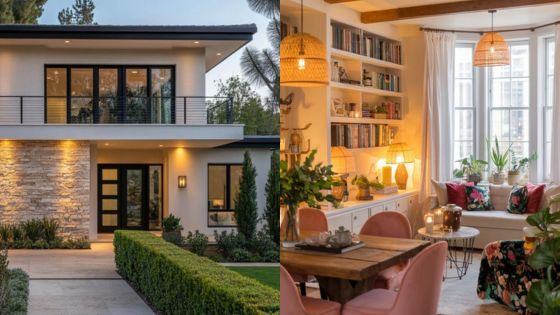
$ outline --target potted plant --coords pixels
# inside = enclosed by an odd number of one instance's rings
[[[512,164],[511,168],[508,172],[508,185],[514,185],[518,184],[521,176],[530,162],[535,161],[538,157],[536,152],[532,153],[529,157],[527,157],[517,160],[514,153],[512,151]]]
[[[365,175],[358,175],[360,176],[355,176],[352,181],[352,184],[358,187],[358,191],[357,198],[359,200],[371,200],[372,198],[370,190],[370,187],[376,189],[376,190],[385,188],[384,187],[381,183],[369,181]]]
[[[499,146],[498,138],[495,136],[495,144],[491,151],[491,162],[495,165],[496,169],[492,172],[492,181],[494,184],[501,185],[505,182],[506,176],[504,170],[507,165],[509,161],[509,155],[511,151],[511,144],[505,152],[501,152]],[[489,147],[490,145],[490,140],[487,140]]]
[[[374,118],[379,119],[386,119],[387,117],[388,111],[386,107],[381,105],[378,105],[374,114]]]
[[[488,163],[484,160],[479,160],[475,159],[473,155],[470,155],[470,157],[459,160],[456,162],[460,162],[460,169],[453,170],[455,177],[462,177],[466,176],[467,182],[473,182],[476,186],[482,179],[482,173]]]
[[[324,166],[320,163],[313,165],[314,158],[317,151],[313,150],[306,158],[302,165],[297,164],[289,169],[287,161],[281,161],[280,166],[280,176],[281,190],[280,199],[281,203],[287,207],[286,218],[287,222],[284,240],[283,243],[284,247],[293,247],[299,239],[297,227],[297,210],[300,204],[304,202],[310,207],[320,208],[317,202],[326,200],[336,204],[335,198],[330,194],[323,195],[322,190],[330,189],[332,185],[332,177],[334,173],[331,171],[332,166]]]
[[[163,231],[162,232],[162,238],[169,242],[176,244],[181,244],[182,240],[181,230],[184,229],[180,223],[180,218],[176,217],[172,214],[167,217],[163,219],[162,224]]]
[[[544,278],[537,281],[533,281],[529,290],[526,301],[528,308],[536,314],[560,314],[560,279],[558,276],[554,277],[553,274],[559,273],[560,263],[560,231],[558,227],[560,224],[560,212],[551,213],[549,207],[530,216],[525,220],[532,226],[541,231],[537,235],[541,240],[540,244],[536,247],[535,251],[531,254],[528,260],[529,264],[534,270],[543,270]],[[557,200],[551,203],[557,203]]]
[[[346,192],[346,184],[341,178],[337,177],[338,178],[333,179],[332,186],[332,194],[335,199],[340,202],[343,201],[345,192]]]

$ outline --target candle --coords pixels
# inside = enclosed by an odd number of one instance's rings
[[[383,185],[386,186],[391,186],[392,182],[392,167],[388,165],[384,165],[382,169],[382,177]]]
[[[437,208],[435,211],[434,220],[434,224],[438,225],[442,225],[443,223],[443,212],[441,208]]]
[[[424,216],[424,220],[426,233],[432,233],[433,231],[434,220],[434,216],[432,213],[428,213]]]

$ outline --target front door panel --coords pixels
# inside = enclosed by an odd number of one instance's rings
[[[145,229],[145,224],[144,215],[146,212],[145,206],[146,200],[145,201],[144,168],[142,167],[135,167],[133,168],[126,168],[125,173],[125,190],[126,200],[124,210],[124,218],[125,220],[123,228],[127,229]]]

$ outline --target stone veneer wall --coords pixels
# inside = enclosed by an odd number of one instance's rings
[[[22,141],[0,140],[0,223],[14,223],[33,218],[49,217],[59,220],[63,236],[82,237],[88,238],[90,217],[89,209],[90,187],[90,147],[88,142],[66,141]]]

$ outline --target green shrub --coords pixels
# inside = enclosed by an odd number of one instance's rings
[[[220,233],[214,231],[215,240],[218,248],[218,252],[226,259],[230,257],[234,249],[239,248],[245,248],[246,244],[245,236],[232,230],[228,235],[228,231],[223,231]]]
[[[180,223],[180,218],[176,217],[172,214],[171,213],[168,217],[164,218],[162,222],[163,232],[173,232],[182,230],[182,227]]]
[[[186,244],[193,253],[195,253],[200,256],[204,256],[205,251],[208,245],[208,237],[204,234],[201,233],[197,230],[193,233],[189,231],[187,236],[186,239]]]
[[[252,238],[256,232],[258,217],[257,193],[256,180],[257,173],[251,159],[249,151],[244,152],[244,158],[241,177],[239,179],[239,187],[237,193],[234,198],[235,208],[236,210],[234,214],[237,224],[237,229],[239,233],[244,235],[246,239]]]
[[[237,273],[219,265],[209,259],[195,255],[169,243],[148,232],[138,231],[119,231],[115,232],[114,240],[116,265],[119,273],[139,291],[159,314],[263,314],[279,314],[279,292],[260,283],[255,280],[244,277]]]
[[[235,262],[250,262],[255,260],[251,253],[245,249],[241,248],[234,248],[231,252],[230,256],[229,257],[230,261]]]
[[[264,230],[260,230],[262,231],[257,232],[253,238],[249,240],[247,245],[248,247],[247,249],[256,254],[263,256],[269,251],[278,249],[278,247],[271,237]]]
[[[21,315],[27,314],[29,291],[29,277],[23,270],[19,269],[14,269],[12,270],[8,270],[8,281],[7,300],[5,304],[0,308],[0,314]]]
[[[280,164],[279,153],[276,149],[271,156],[271,164],[265,189],[266,193],[266,205],[262,219],[263,218],[266,222],[265,227],[271,237],[276,244],[279,244],[280,240],[280,215],[279,217],[280,209]]]
[[[22,241],[24,238],[24,233],[23,229],[22,224],[16,224],[11,226],[11,235],[14,242]]]
[[[25,237],[31,241],[31,242],[35,242],[41,238],[43,237],[43,231],[44,233],[43,225],[42,221],[38,219],[30,219],[32,220],[25,221],[22,223],[22,227],[25,234]]]
[[[8,269],[8,265],[7,250],[4,249],[0,251],[0,310],[2,310],[7,303],[8,297],[8,276],[9,278]],[[0,314],[4,314],[1,311]]]
[[[263,262],[279,262],[280,260],[279,249],[275,250],[271,250],[265,253],[262,258],[263,258]]]
[[[59,222],[55,219],[51,219],[44,217],[42,221],[43,229],[43,235],[44,239],[48,244],[53,243],[56,239],[57,233],[60,226]]]
[[[5,242],[5,243],[9,241],[11,232],[10,231],[10,225],[4,224],[0,224],[0,241]]]

